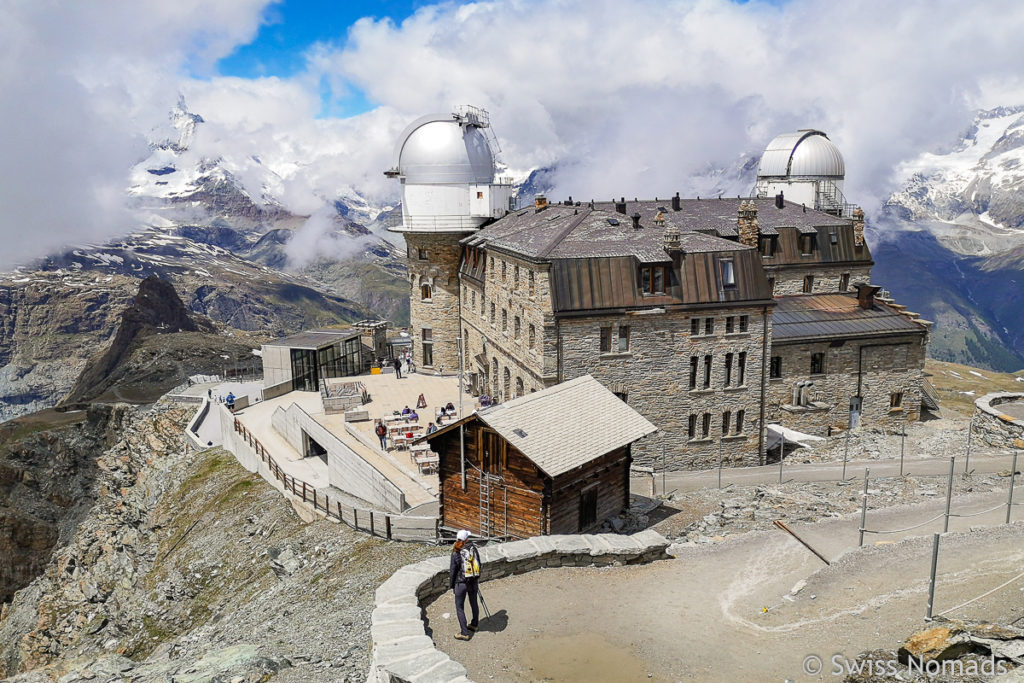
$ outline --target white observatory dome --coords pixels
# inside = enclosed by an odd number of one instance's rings
[[[760,161],[757,173],[758,178],[771,178],[818,177],[843,179],[845,175],[845,167],[843,157],[837,148],[822,131],[806,129],[792,133],[788,133],[777,136],[767,146]]]
[[[405,178],[405,182],[415,184],[492,183],[494,175],[494,160],[487,139],[477,126],[462,125],[456,120],[437,120],[437,116],[421,119],[410,126],[400,139],[401,148],[398,154],[398,171]]]

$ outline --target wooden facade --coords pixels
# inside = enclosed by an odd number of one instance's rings
[[[463,491],[461,479],[459,425],[455,424],[427,437],[433,450],[439,454],[439,494],[441,526],[450,529],[467,529],[478,537],[525,538],[537,535],[589,532],[599,528],[603,521],[622,512],[629,505],[629,471],[631,460],[629,445],[598,455],[584,464],[556,477],[551,477],[475,415],[463,422],[466,460],[466,487]]]

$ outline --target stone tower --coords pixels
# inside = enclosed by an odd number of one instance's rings
[[[407,264],[410,283],[410,319],[414,358],[418,367],[451,375],[458,371],[458,340],[460,325],[459,258],[461,251],[458,241],[509,211],[512,183],[496,182],[494,154],[487,112],[471,107],[459,107],[454,112],[428,115],[416,120],[405,129],[396,144],[393,166],[384,175],[399,179],[402,185],[402,224],[389,229],[404,236],[407,247]]]

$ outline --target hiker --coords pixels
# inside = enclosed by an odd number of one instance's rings
[[[426,431],[427,434],[431,434],[437,431],[437,426],[432,422],[430,422]]]
[[[421,393],[417,400],[416,407],[421,409],[427,407],[427,403],[424,394]]]
[[[395,370],[396,376],[397,379],[401,379],[401,369],[402,363],[400,359],[395,357],[392,364]]]
[[[477,548],[469,539],[469,531],[464,529],[457,532],[457,540],[453,547],[450,565],[450,587],[454,590],[457,615],[461,631],[455,638],[461,640],[470,640],[470,632],[477,631],[479,622],[478,595],[478,582],[480,574],[481,564]],[[464,607],[467,593],[469,597],[473,620],[467,625]]]
[[[381,449],[387,451],[386,443],[387,429],[382,420],[377,420],[375,427],[375,433],[378,437],[380,441]]]
[[[413,410],[408,416],[408,421],[410,422],[414,422],[418,421],[419,417],[415,410]]]
[[[406,405],[401,412],[402,416],[407,418],[410,414],[412,412],[408,405]]]
[[[448,414],[453,415],[454,415],[455,411],[455,408],[452,402],[449,401],[445,407]]]
[[[235,395],[230,391],[225,400],[227,407],[229,411],[233,412],[235,407]]]

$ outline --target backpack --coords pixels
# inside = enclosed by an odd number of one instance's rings
[[[481,563],[478,551],[475,545],[471,545],[462,548],[460,552],[462,557],[464,573],[464,578],[477,578],[480,576],[482,563]]]
[[[379,424],[376,428],[375,432],[379,436],[385,436],[387,432],[386,428],[383,424]]]

